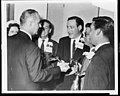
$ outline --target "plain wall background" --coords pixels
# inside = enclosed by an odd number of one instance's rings
[[[15,21],[17,21],[19,23],[20,16],[24,10],[31,8],[37,10],[42,18],[46,18],[47,14],[47,3],[45,2],[27,2],[29,1],[25,2],[26,1],[22,2],[16,2],[14,3],[15,5],[14,10],[15,14],[14,15],[15,19],[14,17]]]

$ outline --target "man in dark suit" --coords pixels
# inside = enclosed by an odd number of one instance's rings
[[[54,32],[54,27],[52,23],[48,20],[46,19],[42,19],[39,24],[40,26],[40,28],[38,30],[38,36],[39,36],[37,40],[35,42],[39,48],[40,48],[44,51],[45,55],[45,59],[47,60],[44,60],[48,62],[44,64],[47,64],[43,67],[46,67],[52,64],[50,62],[51,58],[56,57],[57,52],[58,44],[56,41],[51,39],[52,36]]]
[[[8,64],[7,68],[8,84],[8,90],[14,90],[12,91],[19,90],[17,91],[34,90],[40,90],[44,87],[41,86],[43,82],[47,82],[51,80],[58,79],[60,76],[61,71],[65,72],[68,68],[63,66],[63,63],[62,66],[57,66],[53,68],[49,69],[41,69],[42,65],[42,60],[41,53],[42,51],[33,43],[31,39],[32,35],[36,34],[39,27],[39,22],[41,18],[40,17],[37,11],[33,9],[26,9],[22,14],[20,18],[20,23],[21,31],[16,35],[9,37],[7,41],[7,58]]]
[[[114,90],[115,86],[114,73],[114,52],[113,45],[110,43],[113,43],[114,31],[114,22],[110,17],[106,16],[99,16],[101,17],[97,17],[93,18],[93,21],[91,26],[91,30],[89,36],[90,43],[95,45],[95,54],[92,58],[90,63],[86,71],[86,73],[83,86],[83,90]]]
[[[35,41],[35,45],[36,43],[38,47],[43,50],[43,60],[44,64],[43,64],[42,68],[47,68],[45,67],[50,68],[56,66],[55,63],[51,63],[55,61],[51,61],[56,57],[57,52],[58,44],[56,41],[51,39],[52,36],[54,32],[54,27],[52,23],[48,20],[46,19],[42,19],[39,24],[40,26],[40,28],[38,30],[38,36],[39,36],[37,40]],[[44,84],[46,88],[43,89],[45,90],[53,90],[55,87],[55,81],[53,80],[49,82]]]
[[[70,90],[71,87],[75,78],[76,77],[75,72],[73,67],[74,65],[73,61],[81,62],[83,57],[82,53],[85,51],[89,51],[89,47],[84,44],[83,37],[82,33],[84,29],[84,21],[80,18],[76,16],[71,16],[73,17],[69,17],[67,21],[67,28],[68,36],[64,37],[59,40],[58,50],[57,54],[59,58],[65,62],[69,62],[71,67],[71,70],[67,71],[64,75],[64,72],[61,76],[61,80],[58,81],[58,86],[57,84],[56,90]],[[71,60],[72,58],[72,62]]]

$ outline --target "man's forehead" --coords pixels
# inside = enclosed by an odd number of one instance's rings
[[[48,22],[44,22],[44,26],[48,26],[48,28],[50,24]]]
[[[72,25],[76,25],[76,21],[73,19],[68,21],[67,22],[67,26],[68,24]]]
[[[68,20],[68,22],[72,22],[76,23],[76,20],[74,19],[70,19],[72,20]]]

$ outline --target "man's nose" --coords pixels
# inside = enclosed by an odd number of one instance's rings
[[[69,28],[68,33],[72,33],[74,32],[70,29]]]

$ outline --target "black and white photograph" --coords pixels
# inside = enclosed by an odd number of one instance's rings
[[[118,8],[117,10],[118,4],[117,0],[2,0],[1,3],[1,48],[2,52],[1,73],[2,85],[1,89],[2,93],[30,93],[39,94],[54,93],[60,94],[75,93],[79,94],[94,93],[107,93],[111,95],[118,95],[118,54],[120,51],[120,45],[118,41]]]

